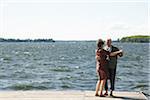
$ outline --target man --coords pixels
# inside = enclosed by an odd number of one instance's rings
[[[118,56],[122,57],[123,55],[122,51],[121,53],[115,56],[110,56],[108,59],[108,68],[110,83],[110,96],[113,96],[113,92],[115,88],[114,85],[115,87],[115,78],[116,74],[117,60]],[[113,52],[118,51],[120,50],[116,47],[110,44],[112,43],[111,39],[107,39],[107,44],[106,42],[107,46],[105,47],[105,51],[106,50],[110,52]],[[105,95],[108,95],[108,85],[107,80],[105,84],[105,88],[106,92]]]

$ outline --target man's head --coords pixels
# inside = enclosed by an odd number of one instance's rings
[[[107,46],[110,47],[112,42],[113,41],[109,38],[108,40],[107,38]]]

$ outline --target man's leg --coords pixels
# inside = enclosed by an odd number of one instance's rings
[[[109,80],[106,80],[105,87],[105,91],[106,91],[104,95],[108,95],[108,82],[107,81]]]
[[[110,94],[112,97],[113,93],[113,92],[115,88],[115,81],[116,71],[116,67],[115,69],[111,69],[110,74],[110,83],[111,85],[110,90],[111,88]]]
[[[108,71],[107,75],[108,73],[108,77],[105,84],[105,91],[106,89],[105,95],[108,95],[108,81],[110,78],[110,76],[109,72],[110,74],[110,69],[108,67]]]

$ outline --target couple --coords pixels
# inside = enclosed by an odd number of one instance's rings
[[[117,62],[117,57],[120,56],[120,57],[123,56],[123,51],[118,49],[118,48],[111,45],[111,39],[107,39],[107,43],[105,44],[107,44],[105,48],[103,48],[104,42],[102,39],[99,39],[97,43],[96,58],[96,71],[99,77],[99,81],[98,79],[96,87],[96,92],[95,96],[97,96],[104,97],[108,95],[108,88],[107,79],[110,79],[111,87],[110,95],[113,96],[114,85],[115,81],[116,68]],[[103,90],[104,86],[106,91],[104,95],[103,94]],[[100,96],[98,93],[100,90]]]

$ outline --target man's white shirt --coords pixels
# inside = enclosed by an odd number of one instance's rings
[[[107,46],[107,44],[104,48],[104,50],[111,52],[112,50],[112,46],[110,47]]]

